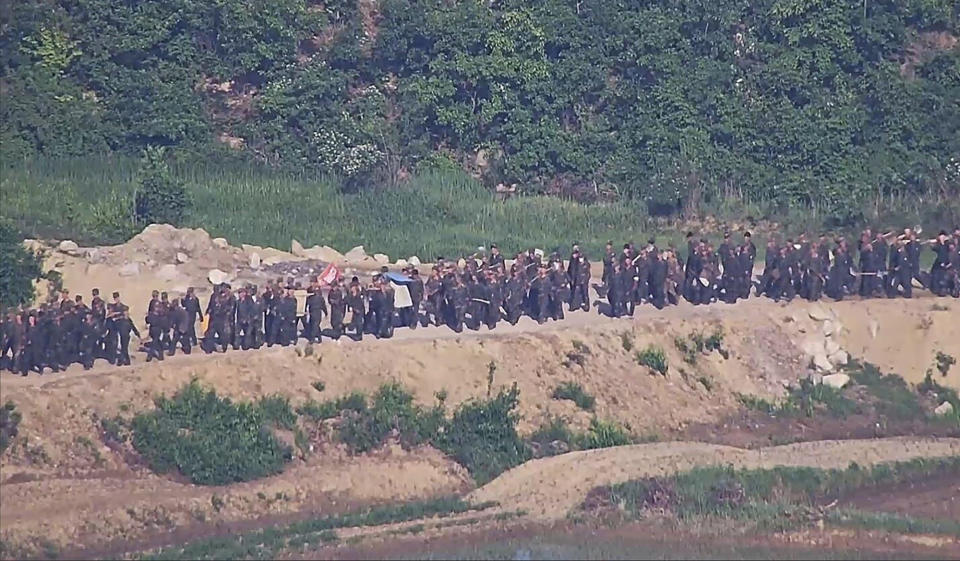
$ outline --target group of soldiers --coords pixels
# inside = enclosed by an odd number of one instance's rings
[[[809,240],[806,236],[767,243],[763,273],[757,281],[752,278],[758,251],[747,231],[736,241],[727,233],[719,247],[688,234],[685,264],[675,248],[659,249],[652,238],[644,245],[625,244],[619,253],[609,241],[604,256],[601,283],[591,285],[591,262],[576,243],[568,258],[531,249],[508,262],[495,244],[488,251],[454,261],[439,257],[425,280],[414,266],[407,266],[399,278],[384,268],[365,284],[357,276],[345,283],[338,277],[325,287],[317,277],[304,288],[292,278],[275,280],[264,287],[217,285],[203,308],[192,287],[179,299],[154,290],[146,313],[147,337],[142,340],[147,362],[180,352],[190,354],[197,345],[206,353],[294,344],[302,337],[314,343],[326,338],[392,337],[395,327],[448,326],[458,333],[465,329],[495,328],[501,320],[515,325],[524,314],[540,323],[564,319],[564,311],[591,309],[590,287],[607,302],[595,301],[601,312],[613,317],[632,315],[638,305],[648,304],[660,309],[684,299],[696,305],[720,301],[731,303],[750,297],[752,291],[779,301],[800,297],[814,301],[825,295],[835,300],[857,294],[861,297],[912,297],[914,282],[938,296],[960,296],[960,234],[960,227],[950,234],[942,230],[935,239],[920,239],[917,231],[906,229],[901,234],[863,232],[854,249],[844,238]],[[131,335],[142,337],[116,291],[107,303],[94,288],[89,304],[63,290],[58,301],[32,309],[9,310],[0,320],[0,366],[23,375],[52,369],[55,373],[76,362],[88,370],[98,358],[116,365],[130,365],[129,347]],[[936,255],[929,272],[920,270],[920,253],[928,245]],[[403,283],[404,303],[398,304],[394,280]],[[199,338],[195,328],[199,320],[205,327]]]

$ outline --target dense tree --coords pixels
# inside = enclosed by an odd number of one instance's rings
[[[211,1],[28,0],[4,5],[0,27],[0,80],[6,99],[0,133],[5,155],[78,154],[161,145],[200,150],[225,137],[237,140],[252,157],[281,165],[306,166],[348,178],[353,186],[396,181],[441,153],[484,173],[490,182],[518,182],[526,189],[584,197],[634,197],[660,208],[696,210],[702,199],[719,195],[824,208],[836,221],[851,221],[862,204],[888,195],[956,195],[959,187],[950,167],[960,156],[960,60],[958,6],[951,0],[685,0],[539,0],[465,0]]]

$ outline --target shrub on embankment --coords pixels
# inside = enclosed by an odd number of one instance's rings
[[[195,484],[218,485],[255,479],[279,473],[293,456],[292,448],[280,442],[271,428],[294,430],[297,447],[309,450],[302,427],[334,419],[334,438],[355,454],[370,452],[394,439],[406,448],[427,445],[434,446],[468,469],[476,481],[482,484],[531,457],[529,448],[516,431],[519,389],[501,389],[494,397],[465,401],[448,416],[442,393],[434,405],[428,408],[416,404],[411,393],[398,383],[385,383],[370,397],[358,392],[322,403],[310,401],[293,410],[288,400],[279,396],[265,397],[256,402],[234,402],[202,387],[195,379],[171,397],[156,397],[156,409],[136,415],[129,424],[132,444],[150,468],[158,473],[178,472]]]

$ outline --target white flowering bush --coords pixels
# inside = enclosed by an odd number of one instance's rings
[[[353,144],[347,135],[337,130],[323,129],[315,132],[312,137],[312,143],[317,154],[318,163],[327,170],[347,177],[351,177],[369,170],[383,160],[384,154],[378,147],[370,143]]]

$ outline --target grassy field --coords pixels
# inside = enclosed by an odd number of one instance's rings
[[[594,260],[600,257],[607,239],[619,246],[628,240],[641,244],[653,235],[661,247],[671,244],[684,249],[681,227],[650,216],[644,201],[586,204],[544,196],[518,196],[502,202],[478,181],[457,170],[437,171],[416,176],[401,187],[342,192],[334,178],[275,169],[244,162],[176,161],[172,171],[186,187],[192,203],[183,226],[203,227],[214,236],[226,237],[233,244],[247,243],[287,249],[294,238],[306,245],[328,245],[344,252],[357,245],[364,245],[368,253],[383,252],[394,258],[416,255],[424,259],[472,253],[477,247],[497,242],[507,254],[533,247],[566,252],[572,242],[579,241]],[[3,197],[0,217],[12,219],[28,237],[69,238],[85,244],[122,242],[136,232],[130,218],[139,162],[136,158],[114,157],[6,162],[0,174],[0,191]],[[823,226],[812,209],[799,208],[771,211],[760,205],[728,200],[716,193],[704,212],[742,225],[763,217],[781,222],[778,232],[784,236],[803,231],[818,233]],[[893,228],[923,222],[917,208],[904,207],[877,220]],[[755,239],[762,256],[765,240],[759,235]]]
[[[192,202],[185,226],[206,228],[212,235],[226,237],[233,244],[248,243],[288,249],[293,237],[305,245],[324,244],[345,251],[356,245],[365,245],[368,252],[385,252],[392,257],[454,255],[496,242],[505,251],[515,252],[533,246],[550,250],[559,246],[566,252],[571,242],[581,240],[596,257],[607,239],[644,241],[654,229],[644,206],[623,203],[584,205],[549,197],[519,197],[500,202],[477,181],[459,172],[437,172],[417,177],[403,187],[341,194],[332,179],[261,168],[245,164],[232,165],[178,165],[174,172],[185,184]],[[6,168],[0,180],[4,201],[2,216],[13,219],[28,236],[71,238],[83,243],[119,242],[123,235],[113,224],[126,218],[117,210],[129,208],[134,193],[137,161],[128,159],[89,159],[22,163]]]

